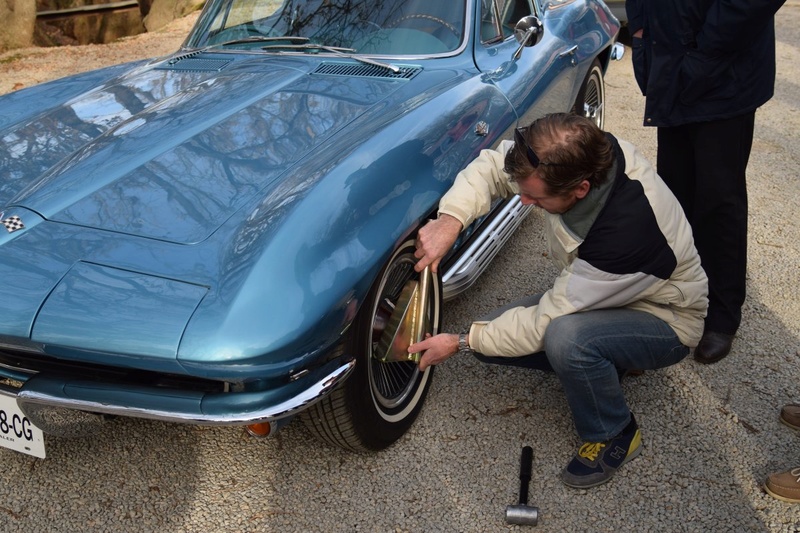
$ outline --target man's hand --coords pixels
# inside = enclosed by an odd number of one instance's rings
[[[429,366],[440,364],[453,355],[458,352],[458,335],[442,333],[432,337],[429,333],[424,341],[410,345],[408,349],[409,353],[414,353],[423,352],[419,365],[420,371],[425,371]]]
[[[432,220],[420,229],[417,236],[415,257],[419,260],[414,267],[417,272],[421,272],[429,264],[433,273],[438,272],[438,266],[441,259],[449,252],[463,228],[459,220],[447,214],[442,214],[439,218]]]

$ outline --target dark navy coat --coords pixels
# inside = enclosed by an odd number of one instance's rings
[[[633,62],[635,77],[646,99],[644,125],[665,127],[730,118],[751,112],[769,100],[773,96],[775,73],[775,49],[774,16],[785,0],[625,0],[631,36],[642,28],[642,37],[633,39]]]

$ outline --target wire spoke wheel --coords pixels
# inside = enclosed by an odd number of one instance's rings
[[[590,68],[578,93],[572,112],[587,118],[596,124],[600,129],[604,129],[605,103],[605,90],[603,73],[601,65],[599,61],[595,59]]]
[[[386,264],[361,308],[348,340],[343,348],[357,357],[356,368],[348,380],[328,396],[303,413],[302,417],[307,427],[323,440],[352,451],[376,451],[388,447],[407,431],[420,412],[429,388],[434,368],[430,367],[422,373],[413,361],[382,362],[378,351],[381,338],[393,326],[390,319],[407,282],[419,280],[419,274],[415,272],[414,240],[408,240],[399,247]],[[435,276],[430,288],[426,310],[427,333],[435,334],[439,332],[442,319],[442,293],[440,280]]]
[[[385,327],[387,322],[384,314],[387,309],[393,310],[407,281],[418,277],[414,270],[414,260],[413,255],[409,257],[399,257],[395,263],[390,265],[390,270],[385,277],[386,282],[381,291],[377,308],[373,315],[373,332],[370,357],[370,380],[373,397],[381,408],[393,409],[402,404],[413,390],[415,379],[419,372],[417,365],[412,362],[383,363],[376,356],[380,338],[384,333]]]

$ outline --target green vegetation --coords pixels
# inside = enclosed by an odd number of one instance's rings
[[[15,61],[23,58],[23,54],[14,54],[7,57],[1,58],[0,59],[0,64],[4,64],[11,63]]]

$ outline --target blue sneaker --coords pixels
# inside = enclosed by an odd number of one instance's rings
[[[562,472],[561,478],[564,483],[570,487],[583,489],[596,486],[608,481],[621,466],[638,456],[641,451],[641,434],[632,413],[631,420],[624,430],[617,436],[606,442],[585,442],[580,448],[575,456]]]

